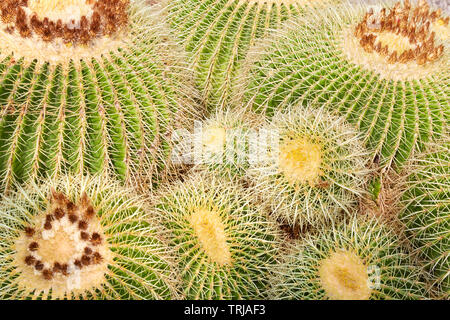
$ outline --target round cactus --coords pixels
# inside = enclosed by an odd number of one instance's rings
[[[234,80],[239,71],[248,49],[251,45],[268,34],[268,30],[278,28],[286,19],[299,15],[307,6],[316,7],[337,1],[323,0],[229,0],[212,1],[186,0],[171,0],[169,6],[169,20],[174,29],[179,33],[179,37],[187,51],[191,54],[191,61],[197,73],[196,83],[202,92],[204,99],[211,105],[220,105],[228,100]]]
[[[403,250],[402,243],[389,226],[383,224],[375,219],[370,219],[364,216],[354,217],[348,222],[334,226],[330,229],[323,229],[317,234],[313,236],[308,236],[300,243],[295,243],[285,255],[281,264],[275,269],[273,282],[270,297],[274,299],[291,299],[314,300],[330,299],[334,300],[403,299],[419,299],[425,297],[426,288],[421,279],[420,269],[413,264],[408,253]]]
[[[112,174],[124,181],[148,179],[138,176],[139,169],[144,167],[150,176],[163,166],[168,147],[166,138],[174,124],[175,115],[188,105],[188,98],[182,93],[189,89],[180,80],[186,75],[171,42],[166,37],[163,25],[157,19],[157,12],[140,0],[132,1],[124,0],[72,1],[32,0],[26,1],[4,0],[0,5],[0,189],[8,189],[11,185],[39,177],[54,177],[61,173],[97,173]],[[180,71],[178,76],[172,71]]]
[[[432,145],[431,150],[413,165],[407,186],[407,190],[403,196],[404,209],[401,216],[407,227],[406,233],[424,261],[428,271],[432,276],[432,281],[445,295],[450,296],[450,172],[450,144],[448,139],[440,145]]]
[[[267,143],[259,143],[262,148],[258,153],[258,160],[249,170],[249,179],[254,181],[255,189],[267,199],[272,207],[272,213],[275,217],[292,226],[304,227],[308,224],[319,225],[334,218],[342,212],[349,212],[351,207],[357,204],[358,198],[364,191],[368,170],[366,166],[368,159],[367,152],[363,147],[357,132],[341,118],[332,116],[323,109],[304,108],[301,106],[277,113],[265,129],[268,133],[267,137]]]
[[[252,202],[251,197],[239,184],[211,176],[196,174],[181,184],[164,188],[154,208],[163,218],[167,227],[173,234],[171,243],[179,253],[179,266],[184,294],[187,299],[254,299],[263,297],[267,288],[267,278],[269,270],[274,266],[280,245],[279,234],[274,223],[269,221],[260,206]]]
[[[296,101],[304,100],[317,102],[344,116],[364,133],[364,142],[382,166],[396,164],[401,165],[414,151],[423,147],[424,142],[431,140],[434,135],[442,133],[450,116],[449,92],[450,84],[448,37],[449,31],[448,18],[443,17],[439,9],[433,12],[423,0],[415,8],[406,0],[403,6],[399,3],[390,8],[379,5],[379,9],[365,5],[343,5],[331,10],[324,10],[295,19],[286,28],[249,55],[244,74],[239,82],[240,89],[236,97],[240,103],[244,96],[251,108],[270,114]]]
[[[57,181],[38,185],[33,183],[28,189],[19,189],[4,198],[0,203],[0,239],[2,244],[0,248],[0,299],[168,299],[177,297],[176,291],[177,279],[174,256],[166,241],[167,232],[148,213],[148,208],[142,198],[110,181],[98,178],[76,178],[64,176]]]
[[[251,152],[255,148],[252,144],[256,142],[259,128],[264,122],[264,118],[261,114],[256,114],[242,110],[228,110],[216,110],[212,116],[205,120],[195,122],[194,131],[180,137],[180,142],[174,149],[173,155],[175,155],[174,162],[181,164],[186,163],[194,165],[194,170],[203,171],[214,171],[216,174],[232,178],[237,176],[242,177],[253,161]]]

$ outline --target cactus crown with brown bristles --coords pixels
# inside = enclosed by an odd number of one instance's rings
[[[0,5],[0,9],[1,21],[6,25],[5,30],[9,33],[16,33],[23,38],[28,38],[35,35],[46,42],[51,42],[56,39],[62,39],[65,44],[87,44],[93,39],[104,36],[110,36],[127,26],[128,22],[128,12],[129,0],[4,0]]]
[[[442,18],[442,10],[431,11],[427,1],[420,1],[416,7],[412,6],[409,0],[406,0],[402,6],[398,1],[393,8],[387,12],[386,8],[382,9],[379,14],[375,14],[372,7],[366,14],[363,19],[355,28],[354,33],[364,50],[369,53],[376,52],[380,55],[386,57],[388,63],[406,63],[414,61],[421,65],[438,60],[443,55],[444,45],[436,43],[436,33],[433,29],[433,24],[448,25],[449,18]],[[393,42],[401,42],[401,44],[396,46]]]
[[[49,205],[46,211],[38,215],[24,230],[16,243],[17,254],[16,259],[16,264],[21,270],[20,284],[25,288],[45,290],[51,287],[56,296],[64,296],[74,289],[90,289],[90,286],[97,286],[104,282],[104,275],[107,270],[107,264],[111,258],[111,254],[106,244],[103,233],[94,208],[85,192],[77,203],[72,202],[62,193],[52,190],[49,201]]]
[[[124,187],[110,178],[77,175],[45,180],[41,183],[30,182],[26,188],[18,187],[0,200],[0,300],[9,299],[27,300],[32,299],[77,299],[109,300],[138,299],[167,299],[180,297],[176,289],[180,280],[177,274],[175,253],[167,242],[168,231],[160,223],[159,218],[150,216],[146,198],[136,194],[133,189]]]

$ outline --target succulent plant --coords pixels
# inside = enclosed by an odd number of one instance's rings
[[[332,9],[319,11],[296,19],[265,43],[250,51],[243,78],[238,81],[239,91],[235,98],[240,102],[244,97],[250,108],[271,114],[297,101],[311,101],[321,104],[342,115],[357,126],[364,135],[365,144],[382,166],[403,164],[413,152],[422,148],[425,142],[433,139],[435,135],[444,133],[450,114],[449,95],[450,81],[448,40],[449,28],[448,21],[439,10],[432,11],[426,2],[420,0],[418,6],[413,6],[406,0],[403,5],[399,3],[390,8],[379,3],[379,13],[366,4],[342,5]]]
[[[273,286],[270,292],[271,299],[291,299],[314,300],[330,299],[335,300],[402,299],[420,299],[426,297],[425,285],[421,279],[422,275],[420,268],[414,265],[410,258],[409,253],[402,248],[402,242],[390,226],[384,224],[376,219],[365,216],[354,216],[347,222],[335,225],[331,228],[322,228],[318,234],[306,236],[301,242],[293,244],[274,273]]]
[[[48,181],[42,184],[33,183],[26,188],[20,188],[4,197],[0,203],[0,299],[165,299],[176,298],[177,275],[175,267],[174,253],[166,243],[167,232],[150,214],[142,197],[136,195],[130,190],[102,178],[84,178],[65,176],[56,181]]]
[[[239,185],[229,180],[217,178],[213,175],[196,174],[175,185],[162,187],[161,193],[155,205],[155,210],[163,219],[166,226],[172,233],[171,245],[178,251],[182,282],[183,294],[188,299],[255,299],[263,297],[268,286],[267,277],[270,269],[274,266],[280,246],[279,233],[274,223],[267,219],[261,206],[253,202],[251,195]]]
[[[180,0],[170,0],[168,16],[170,23],[177,32],[181,41],[186,49],[191,55],[191,61],[196,71],[196,83],[202,92],[204,98],[211,108],[220,105],[228,101],[236,75],[240,72],[241,65],[249,49],[257,40],[265,37],[271,29],[279,28],[284,21],[303,12],[306,7],[315,7],[338,1],[322,0],[271,0],[267,1],[259,0],[222,0],[218,1]]]
[[[406,225],[406,232],[409,238],[425,263],[427,270],[432,276],[432,282],[438,290],[448,297],[450,297],[450,176],[450,142],[448,138],[440,144],[433,144],[428,147],[427,153],[418,158],[409,170],[411,172],[406,191],[403,196],[404,209],[401,215],[403,221]]]
[[[136,182],[148,178],[139,176],[139,172],[146,172],[150,177],[163,167],[168,149],[167,136],[177,121],[175,116],[181,112],[188,114],[187,82],[181,81],[186,72],[182,72],[181,60],[153,10],[141,0],[132,1],[124,0],[73,1],[31,0],[27,1],[5,0],[0,5],[0,189],[8,189],[15,183],[19,184],[38,177],[54,177],[61,173],[98,173],[111,174],[124,181]]]
[[[193,164],[195,171],[209,171],[232,179],[236,177],[243,177],[253,161],[252,152],[257,141],[259,129],[265,120],[264,116],[242,110],[235,110],[227,109],[225,110],[217,110],[209,117],[203,121],[196,121],[193,132],[188,132],[184,135],[180,135],[179,141],[174,148],[173,155],[178,155],[173,160],[178,164]]]
[[[292,226],[304,227],[308,225],[316,226],[332,220],[343,212],[350,213],[352,207],[357,204],[359,198],[365,191],[369,169],[365,167],[369,159],[367,152],[362,145],[358,132],[343,119],[331,115],[323,108],[316,109],[299,105],[276,114],[265,129],[268,133],[266,143],[259,144],[263,149],[257,152],[259,159],[248,171],[249,179],[254,181],[255,188],[264,198],[270,204],[272,213],[277,219],[287,223]]]

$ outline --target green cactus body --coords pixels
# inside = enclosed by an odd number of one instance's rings
[[[194,170],[199,171],[208,171],[231,179],[245,176],[247,168],[248,170],[252,162],[251,153],[258,134],[258,131],[264,122],[264,116],[249,112],[229,109],[227,110],[218,110],[206,120],[197,123],[194,129],[194,134],[189,134],[190,139],[183,139],[179,149],[180,159],[176,159],[179,163],[188,162],[194,164]]]
[[[19,27],[0,21],[0,187],[5,190],[15,183],[22,183],[37,177],[54,177],[61,173],[98,173],[111,174],[123,181],[138,180],[138,170],[145,168],[151,174],[162,168],[168,149],[166,137],[169,133],[175,114],[188,104],[181,102],[184,89],[169,67],[177,68],[178,59],[174,54],[162,27],[149,7],[139,0],[132,2],[127,9],[128,19],[123,27],[111,34],[99,35],[84,43],[82,36],[65,29],[38,25],[30,36],[23,38],[19,32]],[[53,32],[54,37],[45,41],[39,38],[47,32]],[[24,21],[31,21],[29,15]],[[8,32],[5,26],[12,28]]]
[[[406,225],[408,237],[414,245],[432,277],[432,283],[448,297],[450,296],[450,190],[450,145],[448,140],[439,146],[434,146],[430,153],[424,156],[412,167],[407,190],[403,196],[405,207],[401,215],[403,221]]]
[[[176,298],[177,275],[175,268],[174,252],[168,246],[166,240],[167,232],[156,220],[148,215],[148,208],[142,198],[111,181],[106,181],[101,178],[83,178],[65,176],[56,181],[38,185],[33,183],[26,189],[21,188],[5,197],[0,204],[0,238],[2,245],[0,249],[0,299],[167,299]]]
[[[358,198],[365,192],[369,170],[367,166],[369,159],[367,152],[360,141],[358,132],[341,118],[330,115],[325,109],[316,109],[309,107],[297,106],[276,114],[269,122],[265,129],[268,134],[265,143],[260,143],[260,149],[257,162],[251,166],[248,172],[248,179],[253,182],[254,187],[270,205],[272,214],[280,221],[296,227],[319,226],[324,223],[332,221],[343,213],[349,213],[358,202]]]
[[[380,299],[384,300],[399,299],[420,299],[425,297],[425,286],[421,279],[420,268],[415,266],[410,259],[410,255],[402,249],[402,243],[391,227],[376,220],[361,216],[352,218],[348,223],[341,224],[329,229],[323,229],[316,235],[308,236],[300,242],[293,244],[283,259],[282,263],[275,269],[272,289],[270,297],[274,299],[294,300],[320,300],[324,299],[343,300],[357,300]]]
[[[235,98],[240,105],[243,97],[251,108],[270,115],[296,101],[304,100],[317,102],[344,116],[364,133],[366,147],[373,152],[374,159],[379,158],[381,165],[402,164],[416,150],[435,135],[443,133],[450,115],[449,92],[449,79],[448,20],[431,11],[425,2],[417,9],[424,14],[422,20],[414,16],[414,10],[396,6],[396,15],[410,17],[409,23],[384,11],[383,21],[379,18],[382,13],[364,14],[370,9],[365,5],[343,5],[331,10],[323,10],[295,20],[249,55],[243,80],[239,81],[240,91]],[[388,16],[402,22],[385,22]],[[370,23],[374,23],[373,30]]]
[[[206,1],[192,0],[172,0],[169,5],[169,18],[170,22],[179,35],[181,41],[186,49],[191,55],[191,61],[196,71],[196,83],[202,92],[204,98],[210,107],[228,101],[233,83],[250,46],[268,34],[268,29],[276,29],[286,20],[301,13],[304,7],[322,5],[331,1],[289,0],[272,0],[268,1],[250,0],[210,0]]]
[[[249,194],[240,186],[232,182],[209,176],[197,174],[171,188],[165,188],[157,201],[155,209],[163,219],[166,226],[172,233],[172,245],[178,252],[183,292],[186,299],[255,299],[263,297],[268,285],[267,280],[268,272],[274,266],[280,246],[279,235],[274,223],[269,221],[260,207],[253,202]]]

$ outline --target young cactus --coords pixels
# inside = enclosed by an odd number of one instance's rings
[[[195,174],[187,180],[172,187],[165,187],[155,206],[155,211],[162,216],[168,229],[172,232],[171,245],[178,251],[184,297],[188,299],[255,299],[263,297],[268,286],[267,279],[269,270],[273,268],[280,247],[279,232],[274,223],[268,220],[260,206],[256,204],[246,190],[236,183],[209,175]]]
[[[241,88],[237,95],[238,103],[245,97],[250,107],[270,115],[296,101],[303,100],[320,103],[339,113],[355,124],[364,135],[364,143],[383,167],[393,164],[401,165],[416,150],[422,148],[425,142],[444,132],[449,116],[449,82],[450,76],[448,43],[449,39],[449,18],[443,17],[440,10],[432,11],[427,3],[421,0],[417,6],[412,6],[409,1],[405,0],[403,6],[399,3],[390,8],[379,5],[375,8],[364,4],[344,5],[328,10],[324,10],[296,19],[274,37],[250,54],[246,66],[246,71],[242,81],[238,81]]]
[[[187,89],[181,82],[184,73],[180,64],[180,78],[173,73],[181,62],[157,18],[157,12],[142,0],[101,0],[95,1],[73,0],[31,0],[27,1],[3,0],[0,6],[0,190],[40,177],[54,177],[62,173],[101,173],[114,175],[123,181],[138,182],[146,180],[163,167],[168,147],[167,137],[170,133],[176,115],[189,105],[183,94]],[[138,173],[146,171],[146,177],[141,177]]]
[[[250,167],[252,159],[252,143],[254,143],[260,128],[265,120],[263,115],[244,111],[243,109],[239,110],[226,109],[228,110],[217,110],[207,119],[203,121],[196,121],[193,132],[187,132],[179,137],[179,143],[174,146],[173,161],[179,164],[193,164],[195,171],[207,171],[230,178],[241,177],[245,176],[246,170]]]
[[[317,226],[333,219],[343,212],[349,212],[358,201],[358,197],[364,193],[368,175],[368,170],[366,166],[368,159],[367,152],[363,147],[357,132],[341,118],[331,115],[322,108],[318,109],[308,107],[296,106],[282,112],[278,112],[265,129],[268,134],[262,136],[267,138],[267,144],[259,143],[262,148],[258,153],[259,157],[258,162],[249,169],[249,179],[254,181],[255,188],[270,203],[272,214],[279,220],[292,226],[303,227],[307,225]]]
[[[196,83],[209,106],[220,105],[228,101],[236,75],[240,72],[241,65],[246,55],[247,51],[257,40],[265,37],[270,29],[276,29],[286,20],[303,12],[306,7],[316,7],[339,1],[321,0],[222,0],[217,1],[209,0],[205,1],[193,0],[170,0],[168,18],[171,24],[178,34],[182,43],[191,56],[191,62],[196,71]]]
[[[177,277],[174,267],[173,253],[165,241],[167,234],[150,214],[142,198],[110,181],[97,178],[84,178],[62,177],[58,181],[45,183],[41,185],[33,184],[27,189],[20,188],[15,192],[5,197],[0,204],[0,239],[2,244],[0,248],[0,299],[168,299],[177,297],[176,293]]]
[[[272,288],[270,294],[271,299],[321,300],[325,299],[338,300],[357,300],[380,299],[384,300],[399,299],[420,299],[425,297],[425,286],[421,279],[420,268],[413,265],[408,253],[403,250],[401,241],[391,228],[374,219],[370,219],[365,216],[354,217],[347,223],[340,224],[329,229],[323,229],[316,235],[308,236],[301,242],[293,244],[281,263],[275,270]]]
[[[423,156],[413,165],[407,186],[407,190],[403,196],[404,209],[401,216],[407,228],[406,232],[425,264],[428,272],[432,275],[432,282],[438,290],[448,298],[450,294],[450,182],[450,141],[448,138],[439,145],[431,146],[428,154]]]

